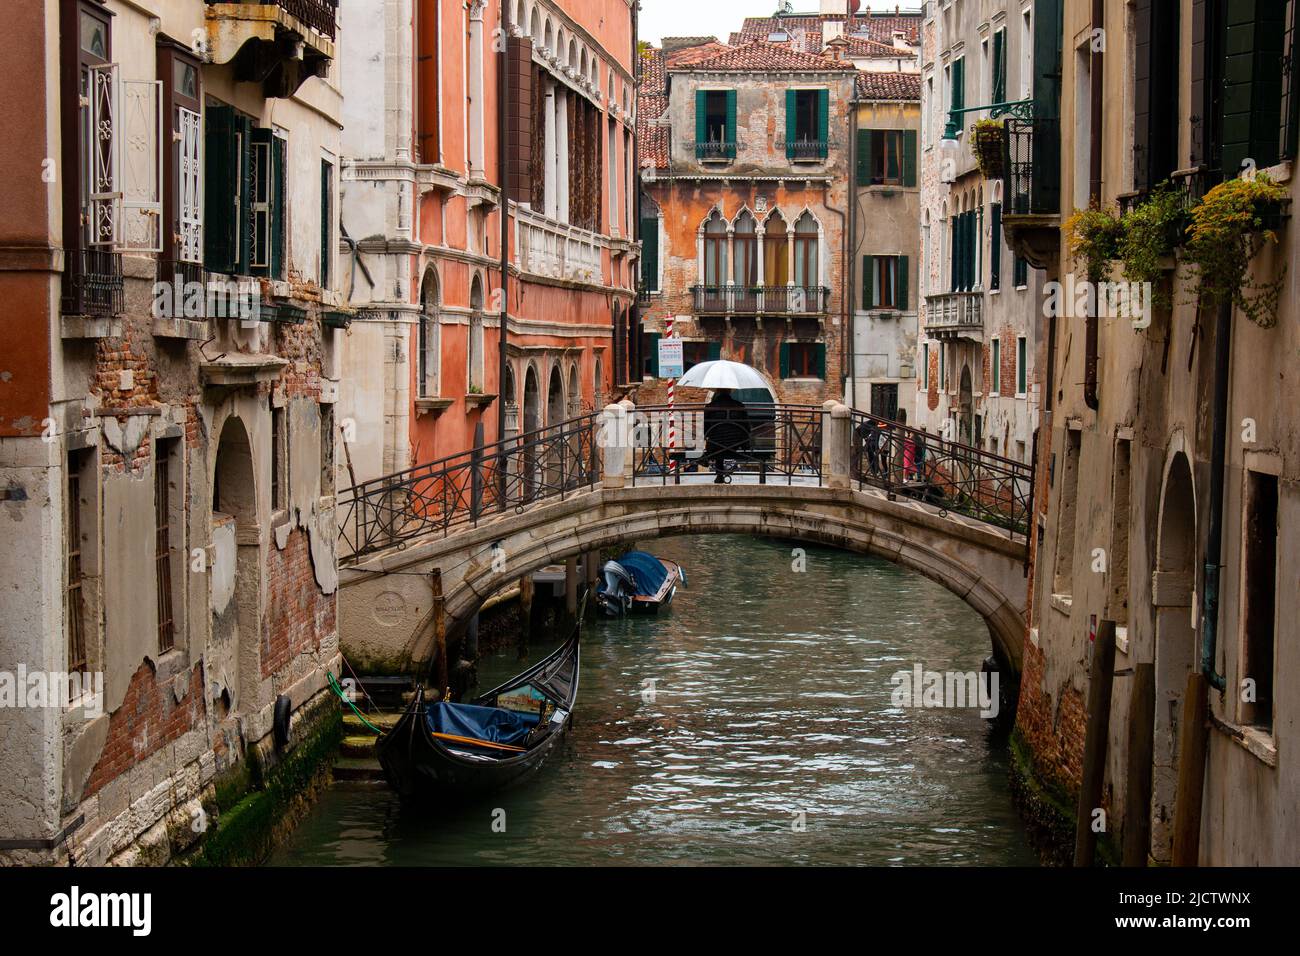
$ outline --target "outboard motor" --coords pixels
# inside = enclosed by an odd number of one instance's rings
[[[614,560],[606,562],[602,569],[602,579],[597,586],[597,600],[607,615],[615,617],[623,616],[629,611],[636,589],[635,582],[630,573]]]

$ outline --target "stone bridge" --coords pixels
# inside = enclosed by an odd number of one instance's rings
[[[448,632],[464,625],[493,593],[544,567],[587,555],[683,534],[722,533],[754,534],[830,546],[880,557],[916,571],[949,589],[984,617],[1001,666],[1020,672],[1026,615],[1026,542],[1032,472],[1028,467],[872,419],[840,405],[777,408],[722,458],[728,480],[718,485],[691,455],[690,409],[636,409],[626,402],[595,414],[345,492],[344,566],[340,573],[340,636],[345,652],[371,666],[402,668],[429,659],[436,608],[439,602]],[[696,434],[695,448],[716,461],[719,449]],[[869,428],[889,429],[871,440]]]

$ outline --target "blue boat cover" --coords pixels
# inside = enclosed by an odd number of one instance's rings
[[[617,559],[617,563],[633,576],[637,590],[637,594],[649,596],[657,593],[668,575],[668,570],[658,558],[646,552],[631,551]]]
[[[431,732],[446,734],[504,744],[519,745],[538,721],[538,716],[503,709],[445,702],[440,702],[426,707],[426,721]]]

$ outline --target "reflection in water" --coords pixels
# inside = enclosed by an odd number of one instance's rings
[[[332,789],[273,860],[275,864],[548,864],[623,863],[782,864],[1035,864],[1008,793],[1004,745],[974,710],[902,710],[892,707],[890,675],[919,661],[928,669],[976,671],[989,651],[988,631],[976,613],[936,584],[879,560],[808,548],[805,573],[792,572],[792,544],[741,537],[689,537],[642,544],[685,565],[690,583],[664,617],[595,622],[585,630],[582,678],[574,730],[562,751],[532,782],[477,805],[435,815],[403,807],[388,790],[340,785]],[[512,651],[480,664],[486,687],[520,669]]]

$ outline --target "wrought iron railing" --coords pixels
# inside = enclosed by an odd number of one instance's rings
[[[597,414],[590,414],[388,476],[361,483],[340,493],[339,523],[342,555],[355,558],[434,533],[444,535],[543,500],[559,500],[596,484],[601,478],[602,461],[599,448]]]
[[[785,143],[787,158],[796,161],[824,160],[828,155],[828,143],[824,141],[797,141]]]
[[[1060,214],[1060,170],[1059,121],[1049,117],[1036,117],[1031,120],[1010,117],[1005,120],[1007,135],[1007,152],[1004,183],[1004,215]]]
[[[700,160],[711,161],[734,160],[737,154],[737,146],[735,142],[710,141],[695,142],[695,157]]]
[[[823,475],[822,446],[823,408],[819,406],[785,405],[753,405],[729,408],[695,404],[689,405],[637,407],[629,412],[629,441],[633,458],[632,484],[636,485],[693,483],[710,479],[723,483],[742,477],[761,484],[821,484]]]
[[[275,4],[309,28],[332,40],[336,35],[338,0],[272,0]],[[209,5],[231,2],[233,0],[205,0]]]
[[[861,486],[875,486],[894,496],[904,496],[936,506],[942,515],[958,514],[1005,529],[1012,535],[1026,536],[1033,509],[1034,467],[969,446],[855,410],[852,416],[851,478]]]
[[[124,282],[121,256],[118,252],[96,249],[81,249],[68,253],[65,266],[62,312],[67,315],[101,318],[111,318],[124,313]]]
[[[747,315],[760,314],[791,315],[804,314],[819,315],[828,312],[831,289],[824,287],[772,286],[698,285],[691,288],[695,313],[705,315],[734,314]]]

